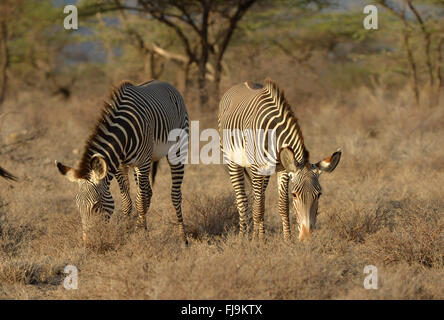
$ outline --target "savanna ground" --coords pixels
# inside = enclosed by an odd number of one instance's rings
[[[442,188],[444,177],[444,105],[427,109],[415,107],[408,88],[395,92],[361,89],[329,99],[307,99],[303,102],[291,88],[302,79],[276,70],[267,73],[249,74],[257,82],[269,75],[279,82],[298,117],[312,161],[317,162],[342,146],[343,156],[335,172],[320,176],[323,189],[316,229],[310,241],[301,244],[295,237],[289,242],[283,242],[280,217],[276,210],[277,201],[276,178],[272,176],[266,195],[266,240],[262,242],[239,238],[237,234],[237,215],[232,188],[227,174],[220,165],[187,165],[183,187],[183,213],[190,246],[185,248],[175,233],[175,213],[170,200],[170,173],[165,159],[161,162],[147,219],[148,233],[132,231],[132,221],[122,217],[117,182],[111,182],[117,209],[108,225],[100,225],[93,235],[91,244],[85,247],[81,240],[80,219],[74,200],[76,186],[59,175],[54,164],[55,159],[74,166],[81,156],[83,145],[109,92],[109,86],[96,84],[80,89],[67,101],[35,91],[18,93],[4,103],[1,124],[1,164],[19,177],[19,183],[0,181],[0,298],[13,299],[444,299],[443,253],[444,202]],[[216,126],[216,112],[202,113],[196,105],[196,97],[192,92],[186,100],[191,120],[200,120],[200,130]],[[75,265],[79,271],[78,290],[66,290],[63,286],[65,265]],[[363,285],[365,265],[375,265],[378,271],[378,290],[366,290]],[[241,72],[222,84],[224,89],[245,79],[246,74]],[[296,234],[294,213],[291,208],[292,233]]]

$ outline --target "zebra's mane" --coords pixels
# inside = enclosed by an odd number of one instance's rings
[[[133,86],[132,82],[125,80],[120,82],[118,86],[112,88],[109,97],[110,102],[106,101],[105,100],[104,105],[100,115],[91,133],[85,143],[83,154],[79,163],[78,168],[75,172],[76,178],[81,179],[87,179],[89,176],[91,171],[90,162],[91,158],[93,155],[92,149],[93,143],[97,137],[101,132],[101,127],[107,124],[107,120],[112,112],[118,108],[121,94],[123,93],[128,86]]]
[[[267,77],[264,81],[264,87],[269,91],[272,96],[277,98],[278,106],[284,109],[284,111],[288,113],[291,120],[292,124],[294,124],[299,137],[304,149],[304,159],[308,164],[309,158],[309,153],[305,146],[304,140],[301,128],[300,128],[298,120],[293,111],[285,96],[284,91],[280,89],[275,81]]]

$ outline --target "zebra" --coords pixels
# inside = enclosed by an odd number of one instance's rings
[[[17,177],[16,177],[12,174],[7,171],[1,167],[0,168],[0,177],[14,181],[17,181]]]
[[[122,211],[124,215],[130,215],[132,208],[128,171],[134,167],[137,187],[136,207],[137,217],[136,228],[141,229],[147,228],[145,215],[149,208],[152,195],[149,173],[155,170],[160,159],[166,156],[170,167],[172,179],[171,197],[176,213],[180,236],[187,245],[181,208],[182,196],[181,187],[184,175],[184,154],[178,154],[173,147],[181,145],[187,152],[189,125],[189,120],[184,101],[180,93],[170,83],[152,80],[135,86],[130,81],[124,81],[111,92],[110,103],[105,103],[101,116],[85,145],[84,151],[77,169],[66,166],[56,160],[58,171],[71,181],[79,183],[79,191],[76,196],[76,203],[80,213],[82,224],[82,238],[86,241],[88,231],[91,227],[91,217],[99,215],[109,219],[114,210],[114,202],[109,188],[111,180],[115,177],[119,185],[122,201]],[[171,141],[169,134],[174,129],[181,130],[178,142]]]
[[[239,216],[240,234],[244,234],[246,230],[246,213],[248,209],[247,197],[245,192],[244,173],[249,177],[246,167],[251,169],[251,184],[253,192],[253,236],[264,239],[264,217],[265,193],[271,173],[277,171],[278,195],[279,193],[278,210],[281,216],[284,239],[289,239],[291,235],[289,217],[289,181],[292,185],[291,190],[299,234],[299,240],[304,241],[308,239],[311,234],[316,222],[318,203],[321,193],[321,187],[319,183],[319,177],[322,172],[332,172],[338,164],[342,153],[341,149],[337,149],[331,156],[314,164],[309,163],[309,153],[305,146],[301,130],[298,121],[286,99],[284,93],[273,80],[266,78],[263,84],[253,83],[249,81],[236,85],[228,90],[222,97],[219,105],[218,124],[224,164],[228,167],[231,182],[234,189]]]

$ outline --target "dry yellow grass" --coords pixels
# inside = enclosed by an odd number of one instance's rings
[[[266,238],[264,243],[238,238],[237,233],[237,216],[231,184],[225,171],[218,165],[187,165],[185,174],[183,212],[190,245],[184,248],[174,229],[175,214],[170,199],[170,173],[164,159],[161,163],[148,216],[148,233],[133,231],[131,219],[122,218],[118,208],[107,226],[99,223],[88,247],[81,244],[80,219],[74,203],[75,186],[59,175],[53,163],[55,159],[74,165],[79,159],[83,144],[107,94],[105,87],[94,90],[103,94],[77,93],[67,102],[36,92],[24,92],[4,104],[0,121],[1,164],[19,177],[18,183],[0,182],[0,298],[27,299],[296,299],[443,299],[443,215],[442,182],[444,178],[444,105],[428,111],[411,106],[409,91],[399,92],[397,99],[386,99],[381,92],[358,91],[331,101],[319,101],[293,106],[300,123],[313,163],[342,146],[344,156],[334,173],[320,177],[323,190],[317,227],[310,242],[283,242],[280,218],[276,211],[277,197],[275,176],[271,178],[266,197]],[[79,290],[65,290],[62,285],[65,275],[62,270],[70,263],[79,269]],[[205,120],[200,129],[216,126],[216,113],[200,114],[192,101],[188,101],[191,120]],[[378,267],[378,290],[364,290],[364,266],[372,264]],[[298,100],[289,80],[280,85],[287,90],[289,102]],[[117,185],[112,183],[117,209],[120,204]],[[294,216],[292,212],[292,230],[295,235]]]

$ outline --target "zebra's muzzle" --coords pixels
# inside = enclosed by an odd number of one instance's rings
[[[312,233],[312,229],[310,228],[307,229],[305,225],[303,224],[302,223],[301,228],[299,234],[299,240],[302,242],[304,242],[309,239]]]

